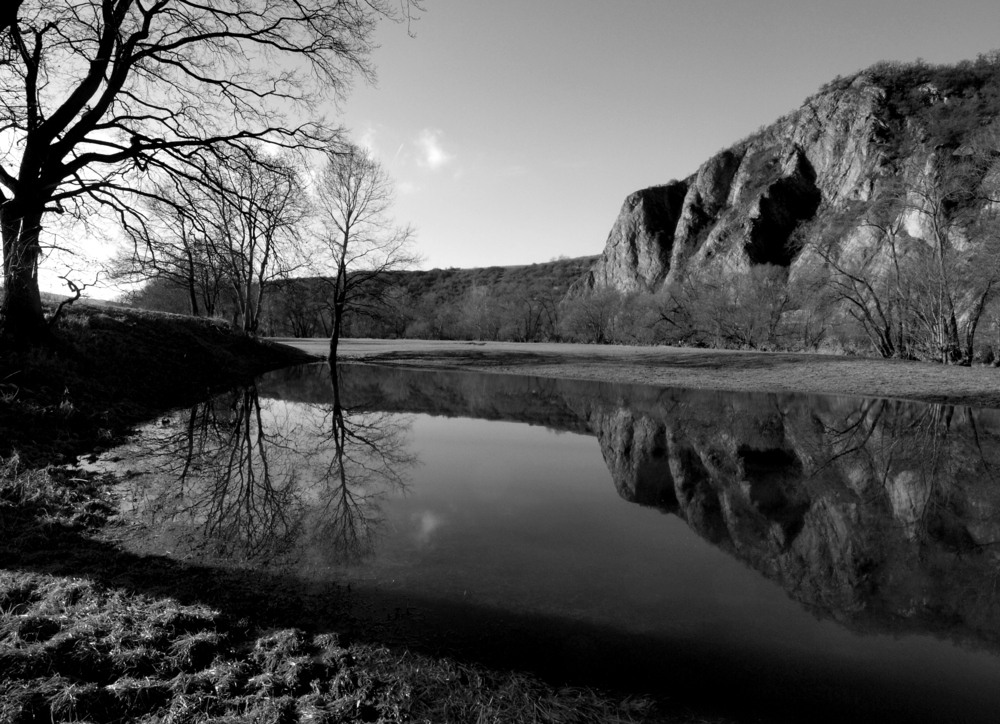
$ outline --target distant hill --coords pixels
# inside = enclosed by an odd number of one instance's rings
[[[75,303],[98,307],[106,306],[113,307],[126,307],[131,305],[114,301],[89,297],[84,295]],[[42,291],[40,297],[43,305],[56,306],[70,297],[68,295],[51,293]],[[0,285],[0,299],[2,299],[4,294],[4,290],[2,285]]]
[[[472,268],[454,268],[396,272],[389,278],[416,299],[430,294],[444,302],[455,302],[473,288],[500,287],[534,293],[564,295],[570,286],[584,275],[599,257],[594,256],[555,259],[551,261],[527,265]]]
[[[128,305],[114,301],[89,297],[84,294],[76,303],[96,307],[126,307]],[[42,304],[57,305],[70,297],[67,295],[57,294],[45,292],[40,293]],[[0,289],[0,295],[2,295],[2,289]]]
[[[559,313],[558,307],[570,287],[585,275],[598,257],[559,258],[535,264],[460,269],[456,268],[390,272],[381,277],[381,283],[391,289],[386,296],[391,301],[375,315],[348,315],[343,336],[516,339],[523,341],[556,338]],[[302,277],[270,284],[264,299],[261,326],[262,333],[278,336],[329,336],[331,326],[331,302],[329,281],[320,277]],[[130,306],[184,314],[190,311],[187,291],[165,279],[152,281],[128,296]],[[216,300],[214,316],[231,319],[234,307],[224,287]]]
[[[593,256],[561,259],[528,265],[462,269],[456,268],[386,273],[380,282],[391,289],[386,297],[392,300],[379,314],[348,314],[343,332],[345,337],[393,337],[507,339],[522,341],[552,339],[557,335],[558,306],[571,286],[579,281],[597,259]],[[329,336],[332,323],[328,285],[323,278],[303,278],[281,283],[268,296],[263,325],[270,335]]]

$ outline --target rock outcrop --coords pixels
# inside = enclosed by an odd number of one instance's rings
[[[593,288],[613,287],[622,291],[650,291],[663,281],[671,265],[675,231],[678,226],[688,189],[687,183],[674,181],[664,186],[657,186],[633,193],[625,201],[607,241],[607,248],[615,250],[613,254],[605,254],[588,274],[588,285]]]
[[[824,214],[838,214],[862,205],[887,184],[904,175],[915,184],[933,168],[925,162],[944,146],[956,151],[974,130],[996,120],[996,109],[988,101],[973,106],[967,102],[977,91],[957,84],[952,97],[929,84],[919,85],[927,74],[942,70],[918,65],[877,67],[829,85],[790,114],[710,158],[691,177],[632,193],[626,200],[598,261],[570,291],[571,296],[608,288],[623,292],[654,291],[681,279],[691,270],[713,270],[720,274],[742,273],[754,265],[771,264],[789,268],[791,276],[801,271],[798,267],[816,263],[815,257],[800,255],[795,233],[800,224]],[[864,210],[859,211],[854,225],[844,225],[844,239],[864,238]],[[1000,75],[998,63],[982,58],[969,66],[981,75]],[[958,131],[950,117],[983,116],[957,121]],[[962,77],[960,68],[950,77]]]

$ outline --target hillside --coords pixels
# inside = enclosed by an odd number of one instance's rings
[[[971,358],[976,327],[993,301],[1000,249],[995,199],[1000,191],[1000,56],[993,54],[950,66],[883,63],[827,84],[792,112],[709,158],[692,176],[632,193],[625,201],[599,260],[573,291],[577,296],[608,290],[672,295],[679,307],[699,303],[697,288],[728,287],[730,298],[739,286],[730,280],[742,277],[772,283],[776,279],[798,299],[785,300],[778,316],[793,310],[817,314],[825,329],[847,322],[882,355],[938,357],[946,361]]]
[[[597,259],[596,255],[572,258],[563,258],[537,264],[514,266],[499,266],[464,269],[454,268],[419,271],[396,272],[391,277],[392,281],[414,298],[431,296],[445,302],[455,302],[474,288],[501,287],[530,294],[555,293],[561,297],[571,285],[587,272]]]
[[[499,287],[516,293],[556,295],[561,296],[586,273],[598,257],[563,258],[537,264],[470,268],[456,268],[387,272],[384,277],[385,284],[394,286],[412,299],[430,298],[442,303],[455,303],[472,290]],[[324,280],[317,278],[292,279],[292,285],[300,284],[306,287],[321,287]]]
[[[557,319],[557,307],[571,286],[581,278],[598,258],[592,256],[557,260],[529,265],[461,269],[457,268],[391,272],[381,278],[389,302],[376,317],[357,315],[347,319],[344,336],[461,338],[465,337],[508,338],[523,341],[552,337]],[[327,283],[321,278],[303,278],[277,285],[270,295],[264,324],[269,333],[278,336],[328,336],[330,327],[329,292]]]

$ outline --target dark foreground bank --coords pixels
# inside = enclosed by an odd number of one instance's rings
[[[17,353],[0,350],[0,626],[0,721],[11,723],[65,721],[287,722],[382,721],[692,721],[698,718],[643,698],[556,687],[519,673],[493,671],[471,662],[419,655],[381,644],[370,620],[351,616],[351,592],[340,587],[308,588],[292,578],[194,565],[167,555],[144,555],[129,550],[122,542],[135,534],[135,522],[121,516],[109,491],[116,478],[83,471],[72,462],[122,439],[133,426],[265,371],[305,360],[307,355],[280,345],[263,344],[232,332],[225,324],[185,317],[82,307],[71,310],[58,328],[58,347]]]

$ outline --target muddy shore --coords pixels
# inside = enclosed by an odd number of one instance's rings
[[[960,367],[913,361],[860,358],[826,355],[655,347],[443,341],[347,339],[340,342],[339,352],[341,359],[428,368],[453,368],[623,383],[754,392],[789,392],[876,397],[977,407],[1000,408],[1000,369],[982,366]],[[326,355],[329,347],[325,339],[280,339],[275,340],[315,355]]]

